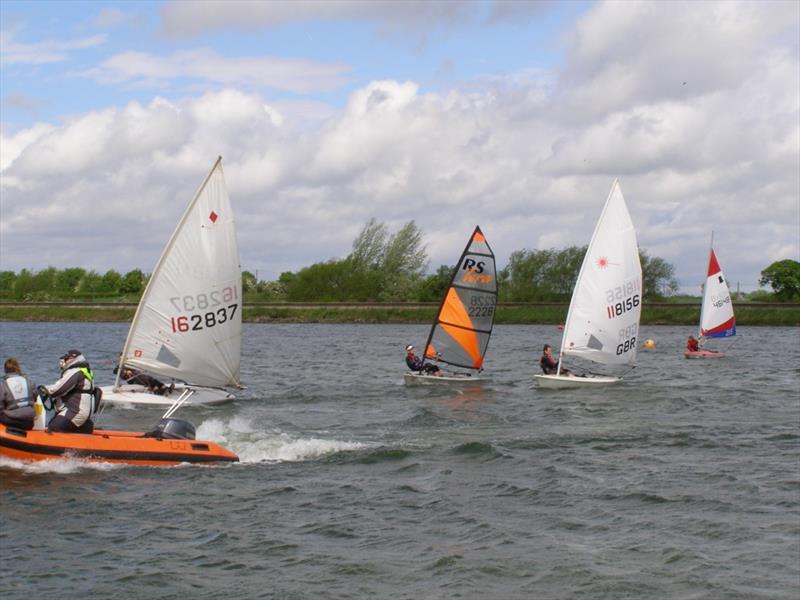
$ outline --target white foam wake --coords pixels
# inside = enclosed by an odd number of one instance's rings
[[[311,460],[340,452],[354,451],[367,447],[365,443],[315,438],[305,438],[293,436],[285,433],[254,430],[250,421],[240,417],[234,417],[228,421],[213,419],[202,422],[197,429],[197,438],[216,442],[237,453],[242,463],[273,462],[286,462]]]
[[[75,472],[88,470],[103,471],[108,471],[128,466],[123,464],[103,462],[89,462],[71,458],[54,458],[50,460],[34,461],[22,461],[0,456],[0,468],[11,468],[31,474],[70,474]]]

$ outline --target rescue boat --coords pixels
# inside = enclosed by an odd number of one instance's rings
[[[0,456],[23,461],[37,461],[67,459],[95,462],[123,463],[133,465],[156,466],[168,466],[186,463],[238,462],[238,455],[215,443],[194,439],[194,428],[189,422],[164,417],[155,431],[147,433],[97,429],[91,434],[49,432],[45,430],[25,430],[0,424]]]

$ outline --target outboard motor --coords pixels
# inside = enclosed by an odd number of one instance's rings
[[[188,421],[172,418],[162,418],[155,430],[147,433],[145,437],[153,437],[159,439],[179,439],[196,440],[196,431],[194,426]]]

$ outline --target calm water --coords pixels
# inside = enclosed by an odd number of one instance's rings
[[[800,588],[800,330],[789,328],[742,328],[726,359],[687,362],[680,352],[691,327],[645,327],[641,339],[655,339],[657,350],[640,352],[639,366],[623,385],[598,392],[537,390],[531,385],[542,343],[560,344],[560,334],[554,326],[497,326],[487,358],[488,383],[464,388],[406,388],[402,381],[404,345],[424,343],[427,326],[247,325],[241,378],[248,387],[234,403],[212,409],[187,409],[177,415],[196,423],[199,437],[221,442],[241,455],[242,463],[219,467],[150,468],[68,463],[29,466],[0,461],[0,592],[4,598],[444,598],[798,598]],[[124,343],[126,324],[1,324],[0,356],[16,355],[36,381],[51,383],[57,377],[57,357],[70,347],[82,348],[103,382],[111,382],[112,361]],[[161,411],[116,409],[101,416],[104,427],[151,429]]]

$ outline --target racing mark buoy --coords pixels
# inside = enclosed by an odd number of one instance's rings
[[[657,346],[656,345],[655,341],[652,339],[649,339],[645,340],[643,345],[645,349],[653,349]]]

